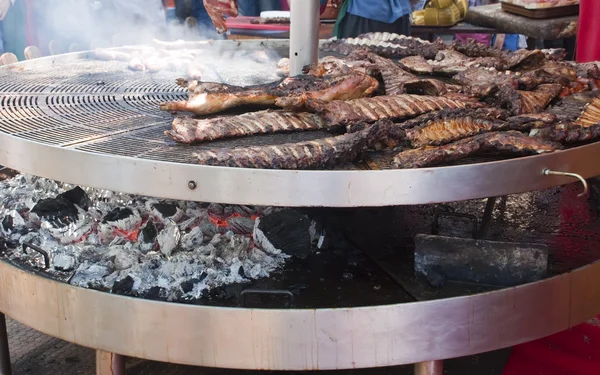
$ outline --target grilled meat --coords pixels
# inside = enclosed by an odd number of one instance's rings
[[[572,123],[560,123],[555,125],[539,129],[534,129],[530,132],[530,136],[564,144],[566,145],[594,141],[600,139],[600,123],[592,125],[584,126]]]
[[[576,69],[576,73],[578,77],[586,78],[596,80],[600,80],[600,67],[598,62],[579,63],[571,62],[570,64]]]
[[[311,141],[268,146],[260,146],[230,149],[203,150],[194,154],[200,164],[216,166],[273,169],[312,169],[329,168],[341,163],[353,161],[360,155],[386,135],[387,129],[394,125],[389,121],[380,121],[359,132]]]
[[[556,104],[547,110],[545,112],[556,116],[558,121],[566,123],[571,123],[576,121],[581,117],[585,110],[587,105],[596,98],[600,97],[600,90],[598,91],[584,92],[565,97]]]
[[[534,91],[528,91],[516,90],[512,87],[508,86],[504,86],[495,94],[495,102],[499,107],[508,109],[512,114],[516,115],[537,113],[542,111],[548,106],[550,102],[560,94],[562,87],[560,84],[545,84],[538,86]]]
[[[400,67],[392,60],[378,55],[365,50],[356,50],[349,55],[348,59],[359,61],[369,62],[379,69],[384,83],[386,95],[395,95],[404,93],[404,83],[418,79],[415,75],[406,71]]]
[[[524,49],[518,50],[514,52],[503,51],[493,47],[484,45],[472,40],[467,43],[454,42],[450,48],[463,54],[469,57],[477,58],[484,57],[491,57],[497,59],[497,64],[496,68],[500,70],[507,70],[515,68],[525,68],[532,69],[540,66],[546,61],[545,54],[539,50],[532,51]]]
[[[218,139],[283,132],[324,129],[327,123],[318,115],[309,113],[265,110],[267,111],[251,112],[235,116],[229,116],[206,119],[197,119],[187,116],[178,117],[174,120],[170,131],[164,133],[177,142],[189,144],[196,142],[210,141]]]
[[[553,124],[557,121],[557,116],[553,114],[547,113],[541,112],[543,113],[529,114],[509,117],[507,121],[509,125],[508,128],[512,130],[527,131],[532,129],[546,127]]]
[[[523,74],[522,80],[532,76],[533,81],[541,83],[558,83],[564,86],[568,86],[573,81],[577,80],[577,72],[570,64],[547,61],[541,67],[527,72]]]
[[[344,101],[334,101],[327,103],[321,101],[311,100],[307,101],[307,107],[313,111],[322,114],[330,125],[345,125],[354,122],[373,122],[383,119],[399,120],[416,116],[421,114],[446,108],[452,108],[475,107],[479,105],[478,103],[457,101],[439,97],[409,95],[386,96],[382,96]]]
[[[539,154],[552,152],[559,149],[559,145],[540,139],[529,137],[517,131],[507,131],[505,132],[493,132],[480,134],[467,138],[442,146],[421,148],[401,152],[394,159],[392,163],[392,167],[405,169],[429,167],[460,160],[476,155],[484,153],[506,153],[516,155]]]
[[[447,84],[443,82],[436,79],[416,79],[404,83],[404,92],[408,94],[424,95],[435,96],[441,96],[447,94],[448,92],[452,92],[456,93],[460,91],[461,87],[456,85]]]
[[[506,115],[502,111],[487,108],[478,110],[466,110],[448,111],[440,115],[438,119],[426,122],[425,124],[415,127],[406,130],[406,137],[410,142],[413,147],[432,146],[441,145],[486,132],[505,130],[510,126],[506,121],[495,119]]]
[[[200,115],[213,114],[244,105],[252,105],[269,106],[274,105],[284,108],[302,108],[307,99],[318,99],[323,101],[355,99],[371,95],[377,90],[379,83],[376,79],[358,72],[352,72],[346,75],[318,77],[305,75],[285,79],[279,82],[262,85],[243,87],[214,83],[202,83],[195,86],[188,100],[164,103],[160,105],[161,110],[168,111],[185,111]]]
[[[497,67],[497,61],[492,58],[470,58],[454,50],[439,51],[434,60],[427,60],[421,56],[411,56],[400,60],[399,64],[404,68],[418,74],[435,74],[454,75],[466,70],[471,67]]]
[[[238,5],[237,0],[203,0],[203,4],[217,31],[220,34],[227,31],[225,16],[234,17],[238,17]]]
[[[408,56],[419,55],[428,58],[432,58],[441,50],[445,48],[443,41],[439,40],[433,43],[416,38],[402,36],[397,34],[381,33],[369,33],[357,38],[334,39],[322,45],[321,49],[324,51],[330,51],[342,54],[347,55],[357,50],[367,50],[384,57],[399,58]]]
[[[600,98],[595,97],[586,105],[584,110],[577,120],[573,123],[576,125],[580,125],[584,127],[592,126],[600,124]]]
[[[565,49],[563,48],[553,48],[551,49],[542,49],[541,51],[545,56],[546,59],[550,61],[563,61],[566,57],[567,53]]]

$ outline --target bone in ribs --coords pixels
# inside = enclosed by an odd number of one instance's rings
[[[460,160],[483,153],[501,153],[517,155],[539,154],[553,152],[561,147],[553,143],[540,139],[529,137],[520,132],[514,131],[507,131],[505,132],[493,132],[480,134],[445,145],[441,146],[416,149],[401,152],[394,159],[392,163],[392,167],[404,169],[429,167],[441,164]]]
[[[171,130],[164,133],[177,142],[189,144],[196,142],[210,141],[219,139],[271,133],[321,129],[326,127],[326,122],[319,115],[302,112],[292,112],[280,110],[275,111],[267,110],[256,112],[250,112],[235,116],[227,116],[205,119],[197,119],[187,116],[177,117],[173,122]]]
[[[375,92],[379,86],[379,82],[374,78],[358,72],[352,72],[345,75],[319,77],[308,75],[287,78],[281,81],[267,84],[244,87],[213,83],[199,83],[190,94],[190,99],[174,102],[161,103],[160,109],[166,111],[185,111],[200,115],[213,114],[244,105],[270,106],[274,105],[284,108],[302,108],[307,99],[316,99],[324,101],[354,99],[369,96]]]
[[[586,109],[590,103],[600,96],[600,90],[578,93],[564,98],[544,112],[555,115],[560,122],[570,123],[575,122],[581,118],[587,119],[588,115],[584,115]],[[592,115],[595,111],[593,106],[592,111],[588,114]],[[592,123],[595,121],[591,118]]]
[[[516,68],[533,68],[541,66],[546,59],[545,54],[539,50],[529,51],[531,50],[522,49],[512,52],[505,51],[470,40],[468,43],[454,42],[450,48],[463,54],[469,57],[477,58],[484,57],[492,57],[496,59],[498,64],[496,69],[505,70]]]
[[[404,58],[398,63],[404,68],[418,74],[435,74],[454,75],[463,71],[471,67],[490,67],[496,68],[498,64],[495,58],[470,58],[456,51],[450,50],[445,50],[437,53],[433,60],[428,60],[421,56],[412,56]]]
[[[453,100],[442,97],[438,97],[403,94],[404,95],[386,96],[382,96],[344,101],[334,101],[327,103],[315,100],[311,100],[307,101],[307,107],[311,110],[321,114],[331,126],[340,125],[345,125],[355,122],[373,122],[384,119],[399,120],[417,116],[418,115],[447,108],[477,107],[481,104],[474,102]]]
[[[238,16],[238,0],[203,0],[203,4],[217,31],[220,34],[227,31],[225,16],[236,17]]]
[[[433,146],[441,145],[486,132],[506,130],[509,126],[508,122],[501,120],[501,118],[506,118],[506,112],[493,108],[483,108],[474,110],[467,109],[443,110],[438,112],[436,118],[429,120],[418,126],[410,128],[406,130],[406,137],[410,142],[413,147]],[[408,121],[404,126],[410,126],[420,118]]]
[[[371,146],[387,136],[388,128],[394,125],[389,121],[381,121],[363,129],[359,132],[321,139],[288,144],[227,149],[203,150],[193,154],[199,163],[205,165],[250,168],[277,169],[311,169],[330,168],[336,165],[354,160]]]
[[[534,91],[528,91],[516,90],[512,87],[508,86],[503,86],[495,95],[495,102],[497,106],[508,109],[512,114],[516,115],[537,113],[543,111],[549,105],[551,101],[559,95],[563,87],[559,84],[545,84],[538,86]]]
[[[584,126],[572,123],[561,123],[540,129],[534,129],[530,132],[530,136],[564,144],[566,145],[592,141],[600,139],[600,124]]]
[[[347,55],[357,50],[366,50],[385,57],[398,58],[415,55],[420,55],[428,58],[432,58],[441,50],[445,48],[443,41],[439,40],[433,43],[416,38],[401,36],[397,34],[389,34],[395,37],[383,37],[383,33],[369,33],[357,38],[334,39],[322,45],[321,49],[324,51],[336,52],[345,55]]]

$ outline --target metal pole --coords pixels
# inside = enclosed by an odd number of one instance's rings
[[[290,3],[290,51],[289,55],[290,61],[290,76],[295,76],[301,73],[304,66],[313,64],[318,61],[318,49],[320,18],[320,4],[319,0],[292,0]]]
[[[0,312],[0,375],[12,375],[8,338],[5,315]]]
[[[114,353],[106,352],[97,350],[96,353],[96,375],[125,375],[125,357]]]
[[[439,360],[437,361],[433,361],[423,362],[415,364],[415,370],[414,375],[443,375],[443,361]]]

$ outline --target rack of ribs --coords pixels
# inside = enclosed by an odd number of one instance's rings
[[[204,6],[210,18],[218,33],[220,34],[227,31],[225,16],[236,17],[238,16],[238,0],[203,0]]]
[[[209,141],[220,139],[254,135],[296,131],[316,130],[326,128],[326,121],[318,115],[304,112],[292,112],[280,110],[275,111],[266,110],[257,112],[250,112],[235,116],[227,116],[205,119],[197,119],[187,116],[178,117],[173,121],[171,130],[164,133],[168,136],[179,143],[192,144],[190,143]]]
[[[365,50],[357,50],[348,55],[347,59],[357,61],[367,61],[377,68],[381,74],[385,89],[385,94],[392,95],[400,94],[404,93],[404,83],[411,81],[418,80],[417,76],[403,69],[390,59]]]
[[[548,153],[553,152],[560,149],[560,145],[541,139],[529,137],[518,131],[508,131],[504,132],[493,132],[480,134],[441,146],[420,148],[404,151],[395,156],[392,162],[392,166],[396,168],[404,169],[430,167],[446,163],[458,161],[473,156],[486,153],[500,153],[516,155],[526,155]]]
[[[344,75],[318,77],[310,75],[305,75],[287,78],[274,83],[244,87],[212,83],[206,83],[198,84],[191,93],[188,100],[162,103],[159,108],[164,111],[181,112],[190,112],[196,115],[206,115],[218,113],[229,109],[245,105],[266,106],[278,106],[282,108],[303,108],[307,99],[316,99],[327,102],[334,100],[346,100],[365,97],[373,94],[380,85],[376,78],[354,71]]]
[[[475,107],[482,106],[482,104],[475,102],[453,100],[439,97],[403,94],[392,96],[382,96],[344,101],[336,100],[328,103],[316,100],[308,100],[306,104],[309,110],[313,111],[322,115],[331,126],[342,125],[358,122],[373,122],[384,119],[388,119],[396,121],[417,116],[422,114],[447,108],[454,108]]]
[[[506,112],[493,108],[483,108],[474,110],[469,109],[445,110],[439,111],[434,119],[429,120],[418,126],[412,127],[413,123],[417,122],[419,118],[405,122],[401,126],[411,127],[406,130],[406,138],[411,144],[415,148],[426,146],[437,146],[453,142],[468,137],[487,132],[506,130],[509,128],[509,123],[501,119],[506,119]]]
[[[495,96],[495,101],[499,107],[508,109],[513,115],[530,114],[537,113],[543,111],[549,105],[551,101],[559,95],[563,88],[561,84],[542,84],[532,91],[515,90],[512,86],[502,86]]]
[[[507,70],[515,68],[534,68],[542,65],[546,59],[546,55],[541,50],[529,50],[523,49],[512,52],[505,51],[470,40],[472,41],[466,43],[456,42],[451,45],[450,49],[457,51],[469,57],[477,58],[484,57],[496,58],[498,64],[497,69],[502,70]]]
[[[584,116],[584,112],[590,103],[595,99],[600,97],[600,90],[595,91],[585,92],[578,93],[564,98],[544,112],[555,115],[560,122],[570,123],[575,122],[580,118],[584,117],[584,122],[587,115]],[[591,122],[594,122],[593,117]],[[595,105],[592,110],[596,107]]]
[[[381,121],[363,129],[362,131],[323,139],[278,145],[258,146],[229,149],[201,150],[193,155],[199,163],[205,165],[250,168],[275,169],[313,169],[330,168],[343,163],[353,161],[369,148],[387,135],[389,127],[394,125],[389,121]]]
[[[555,142],[567,145],[585,142],[600,140],[600,124],[598,124],[583,126],[579,124],[569,123],[560,123],[555,125],[539,129],[534,129],[530,132],[530,136]]]
[[[367,50],[381,56],[393,58],[398,58],[415,55],[423,56],[426,58],[432,58],[441,50],[445,48],[444,42],[438,40],[434,43],[410,37],[401,37],[397,34],[399,38],[382,38],[376,37],[384,33],[374,33],[372,38],[366,37],[367,34],[357,38],[332,39],[320,47],[322,51],[334,52],[347,55],[357,50]]]
[[[403,68],[408,70],[417,74],[433,74],[454,75],[464,71],[471,67],[486,67],[495,68],[498,66],[496,58],[471,58],[464,55],[459,52],[451,50],[445,50],[437,53],[433,60],[428,60],[421,56],[410,56],[402,59],[398,62]]]

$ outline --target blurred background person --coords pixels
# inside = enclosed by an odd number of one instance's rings
[[[333,0],[333,4],[340,7],[340,11],[334,29],[334,36],[341,38],[355,37],[363,33],[376,32],[387,32],[400,34],[410,36],[410,19],[411,5],[409,0]]]

